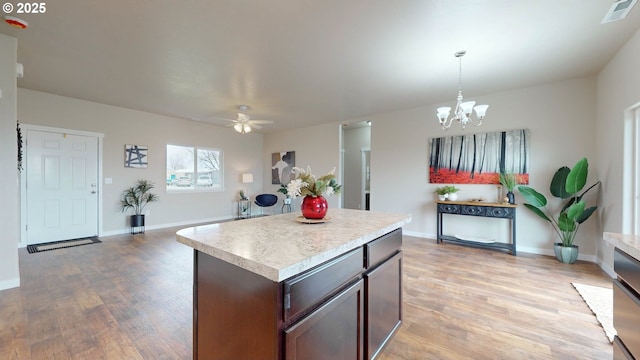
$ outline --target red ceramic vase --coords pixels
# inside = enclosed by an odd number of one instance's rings
[[[328,205],[327,201],[324,197],[320,196],[311,196],[307,195],[303,200],[301,207],[301,211],[303,216],[307,219],[323,219],[326,214],[328,209]]]

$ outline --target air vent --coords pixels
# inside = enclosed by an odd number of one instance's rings
[[[633,7],[638,0],[619,0],[614,3],[608,11],[602,20],[601,25],[607,23],[624,19]]]

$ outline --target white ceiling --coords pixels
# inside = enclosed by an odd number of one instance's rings
[[[263,126],[262,132],[338,121],[444,101],[453,102],[457,91],[458,61],[453,54],[459,50],[468,50],[463,62],[464,97],[469,98],[484,94],[597,73],[640,27],[640,8],[633,9],[625,20],[602,25],[600,21],[614,1],[608,0],[331,0],[135,0],[57,0],[48,2],[45,14],[12,14],[29,22],[28,30],[20,30],[1,23],[0,32],[18,38],[18,61],[24,65],[24,78],[18,80],[19,87],[128,108],[227,125],[214,117],[235,118],[238,104],[249,105],[251,118],[273,120],[275,124]]]

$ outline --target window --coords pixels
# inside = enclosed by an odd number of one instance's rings
[[[174,145],[167,145],[166,188],[168,192],[209,191],[223,191],[222,150],[218,149],[189,147]]]

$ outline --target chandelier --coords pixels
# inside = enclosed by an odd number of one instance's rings
[[[443,130],[448,130],[454,121],[458,122],[464,131],[467,124],[471,124],[475,126],[481,126],[489,105],[478,105],[474,107],[476,101],[469,101],[463,102],[462,87],[462,58],[466,53],[466,51],[460,51],[455,53],[455,57],[459,58],[459,88],[456,105],[453,116],[449,118],[451,107],[441,107],[437,108],[437,116],[441,125]],[[472,118],[472,111],[475,110],[477,121]]]

